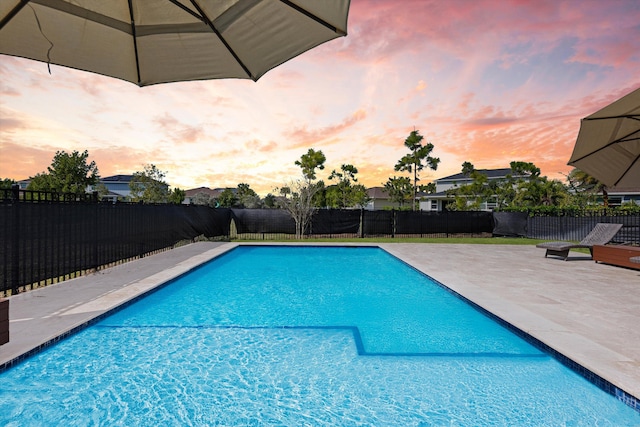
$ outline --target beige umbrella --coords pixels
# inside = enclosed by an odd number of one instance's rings
[[[582,120],[580,129],[573,153],[568,163],[597,179],[608,187],[626,188],[631,187],[640,187],[640,88],[639,88]]]
[[[269,70],[310,49],[332,39],[346,35],[349,0],[0,0],[0,53],[88,71],[129,81],[141,86],[178,81],[229,78],[246,78],[256,81]]]

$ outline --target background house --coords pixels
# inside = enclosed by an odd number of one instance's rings
[[[216,200],[227,188],[222,188],[218,188],[212,189],[208,187],[199,187],[196,188],[185,190],[185,198],[182,203],[185,204],[189,204],[193,203],[194,198],[198,195],[206,195],[210,199]],[[230,190],[235,194],[238,188],[228,188]]]
[[[133,175],[115,175],[99,179],[99,183],[105,186],[107,190],[107,194],[101,197],[103,201],[110,201],[114,202],[118,200],[124,200],[128,201],[131,191],[129,187],[129,184],[133,177]],[[32,179],[26,179],[17,182],[21,190],[26,190]],[[98,189],[89,185],[86,190],[89,194],[90,193]]]
[[[608,202],[610,207],[619,206],[624,203],[633,202],[640,205],[640,186],[636,187],[614,187],[607,189],[608,198]]]
[[[372,187],[367,190],[367,194],[370,199],[364,209],[369,210],[378,210],[394,208],[398,208],[398,203],[391,201],[385,187]]]
[[[452,198],[447,196],[447,191],[473,182],[472,178],[462,173],[460,173],[441,178],[433,181],[436,185],[436,192],[431,194],[421,193],[418,196],[420,200],[420,210],[431,211],[441,211],[446,210],[447,203],[451,202]],[[502,181],[507,179],[507,175],[513,175],[512,168],[503,168],[499,169],[477,169],[476,172],[486,175],[489,181]],[[481,210],[491,210],[495,208],[495,203],[490,202],[486,202],[481,205]]]
[[[111,201],[124,200],[128,202],[131,192],[129,184],[133,177],[133,175],[115,175],[99,179],[99,183],[105,186],[108,191],[106,195],[102,196],[102,201]]]

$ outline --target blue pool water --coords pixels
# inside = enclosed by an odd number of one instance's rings
[[[640,415],[403,263],[377,248],[263,247],[240,247],[0,374],[0,425],[39,425],[268,426],[640,426]]]

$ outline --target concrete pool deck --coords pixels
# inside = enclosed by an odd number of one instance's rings
[[[574,251],[568,261],[544,257],[544,251],[533,246],[503,245],[389,243],[377,245],[487,310],[525,332],[631,395],[640,399],[640,271],[595,263],[588,256]],[[0,367],[8,363],[125,302],[235,247],[237,243],[195,243],[99,271],[95,273],[10,297],[10,342],[0,346]],[[328,243],[324,245],[359,245]]]

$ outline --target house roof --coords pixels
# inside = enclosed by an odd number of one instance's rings
[[[509,174],[512,174],[513,172],[511,168],[503,168],[499,169],[476,169],[476,171],[490,178],[498,178],[505,177]],[[442,181],[468,180],[471,178],[461,172],[460,173],[441,178],[435,180],[435,182]]]
[[[609,195],[622,194],[640,194],[640,186],[636,187],[615,187],[607,188],[607,192]]]
[[[367,190],[367,196],[373,199],[388,199],[389,197],[385,187],[372,187],[368,189]]]
[[[103,182],[107,181],[110,182],[129,182],[133,179],[133,175],[116,175],[112,176],[100,178],[100,181]]]

